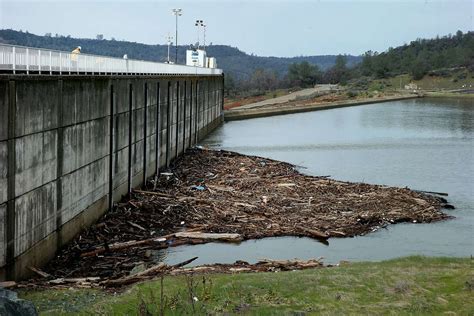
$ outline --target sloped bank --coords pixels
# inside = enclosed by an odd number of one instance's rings
[[[210,240],[199,238],[198,232],[238,234],[237,240],[289,235],[313,237],[323,241],[331,237],[347,237],[365,234],[391,224],[402,222],[423,223],[442,220],[450,217],[440,210],[448,203],[442,198],[407,189],[338,181],[326,178],[303,175],[293,165],[264,158],[243,155],[232,152],[192,149],[180,158],[168,173],[163,173],[158,183],[153,184],[146,190],[136,192],[112,211],[104,215],[98,223],[83,233],[68,246],[62,250],[45,271],[55,277],[98,277],[102,279],[114,279],[124,277],[139,264],[147,265],[154,264],[150,254],[152,249],[160,249],[184,244],[203,243]],[[184,230],[195,234],[175,234]]]
[[[348,100],[328,102],[320,102],[304,104],[300,104],[299,102],[291,102],[284,104],[276,104],[252,109],[243,109],[235,108],[230,110],[224,111],[224,120],[227,121],[243,120],[247,119],[272,116],[290,114],[332,109],[361,105],[394,101],[418,98],[422,96],[420,95],[414,94],[404,95],[387,96],[352,100]]]

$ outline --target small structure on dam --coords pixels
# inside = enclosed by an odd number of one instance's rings
[[[116,201],[151,177],[222,122],[223,108],[223,73],[221,69],[168,64],[81,54],[0,44],[0,280],[21,278],[27,275],[30,267],[39,267],[47,263],[55,254],[57,249],[69,241],[80,231],[95,221]]]

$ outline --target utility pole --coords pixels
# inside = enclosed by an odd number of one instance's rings
[[[172,11],[176,18],[175,35],[175,62],[177,65],[178,61],[178,17],[182,15],[182,9],[180,8],[176,9],[173,9]]]

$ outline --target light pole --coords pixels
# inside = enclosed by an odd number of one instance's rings
[[[198,43],[198,50],[200,47],[200,27],[203,26],[204,26],[203,20],[196,20],[195,25],[197,27]]]
[[[182,9],[180,8],[176,9],[173,9],[172,11],[176,18],[176,26],[175,31],[176,29],[175,40],[175,45],[176,49],[175,56],[175,62],[177,65],[178,57],[178,17],[182,15]]]
[[[169,35],[169,32],[167,38],[166,36],[168,48],[167,63],[170,64],[170,45],[171,47],[173,37]]]
[[[205,52],[206,48],[206,29],[207,25],[205,24],[203,24],[203,49]]]

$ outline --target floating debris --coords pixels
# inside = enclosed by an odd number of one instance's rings
[[[343,238],[366,234],[391,224],[403,222],[426,223],[450,218],[440,210],[448,202],[443,198],[410,189],[360,183],[343,182],[323,177],[306,176],[300,173],[294,165],[265,158],[248,156],[226,151],[217,151],[195,148],[176,161],[173,167],[153,185],[156,189],[135,190],[130,196],[102,217],[99,222],[83,232],[67,246],[61,250],[56,258],[42,271],[34,271],[37,275],[66,280],[77,279],[88,284],[97,277],[102,282],[128,278],[132,269],[144,263],[148,270],[157,264],[149,251],[187,244],[200,244],[218,240],[237,242],[243,240],[277,236],[304,236],[314,238],[326,243],[328,238],[335,237]],[[198,187],[207,188],[201,191]]]

